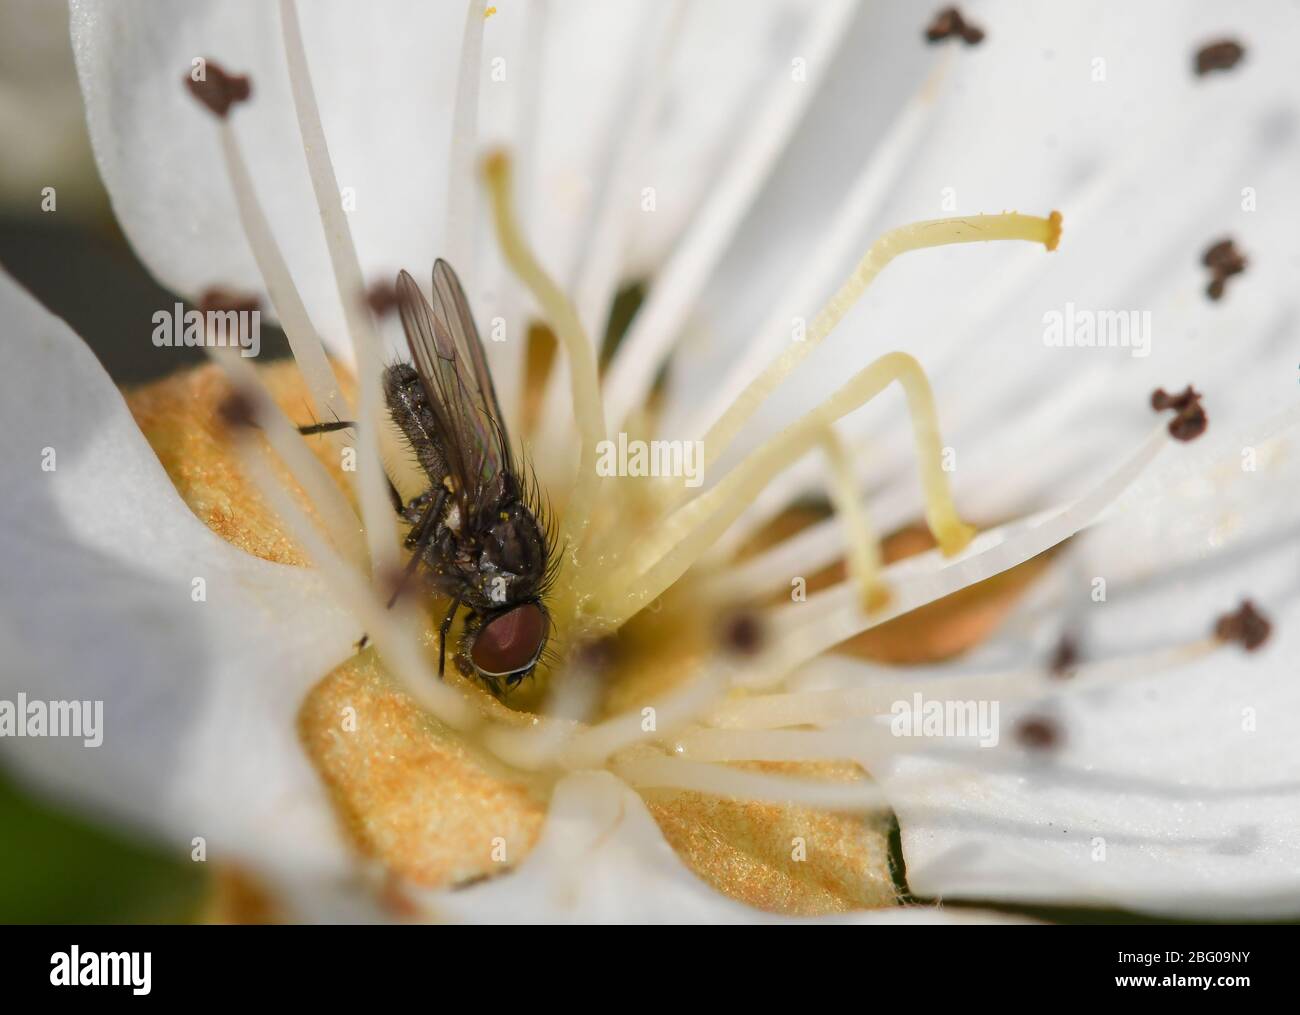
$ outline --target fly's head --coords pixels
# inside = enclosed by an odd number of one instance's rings
[[[463,675],[479,681],[498,698],[504,697],[534,671],[545,649],[550,631],[550,616],[541,600],[529,600],[486,612],[470,612],[465,622],[457,655],[457,665]]]

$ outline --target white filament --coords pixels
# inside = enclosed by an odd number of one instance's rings
[[[611,361],[605,383],[607,419],[619,426],[646,399],[658,370],[742,220],[783,152],[824,76],[857,5],[851,0],[825,0],[816,6],[815,19],[800,51],[807,54],[808,80],[799,84],[787,79],[775,83],[760,113],[756,116],[687,232],[656,276],[655,285]]]
[[[358,486],[372,573],[389,573],[396,569],[398,541],[395,516],[389,496],[380,453],[380,432],[386,424],[381,395],[382,363],[379,338],[369,310],[364,302],[365,286],[351,231],[343,211],[337,179],[330,157],[306,58],[295,0],[280,0],[282,32],[292,92],[304,150],[335,279],[356,356],[360,392]]]

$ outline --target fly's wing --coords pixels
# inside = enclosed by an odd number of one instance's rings
[[[432,306],[406,271],[399,273],[397,288],[399,310],[411,355],[437,426],[449,473],[465,517],[474,517],[496,494],[502,475],[510,471],[509,448],[486,359],[463,289],[450,265],[438,259],[433,271],[433,301]]]

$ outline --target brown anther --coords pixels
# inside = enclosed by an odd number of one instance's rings
[[[1156,411],[1171,409],[1181,411],[1198,400],[1201,396],[1189,385],[1184,391],[1176,395],[1169,394],[1162,388],[1155,389],[1151,397],[1151,407]]]
[[[251,83],[249,77],[229,74],[213,60],[208,59],[199,67],[184,76],[183,81],[193,96],[217,116],[224,119],[232,105],[248,100],[251,93]],[[195,80],[195,72],[202,74],[202,80]]]
[[[1230,238],[1225,238],[1214,243],[1204,251],[1202,258],[1202,263],[1213,270],[1225,272],[1232,274],[1244,269],[1245,259],[1235,247],[1235,242]]]
[[[760,651],[765,641],[765,632],[761,621],[757,615],[751,612],[741,612],[733,615],[725,621],[721,635],[722,642],[728,650],[741,655],[753,655]]]
[[[953,36],[960,37],[967,45],[976,45],[982,41],[985,33],[982,29],[966,21],[957,7],[947,7],[937,13],[926,30],[925,37],[931,43],[942,41]]]
[[[1238,610],[1224,615],[1217,619],[1215,626],[1215,637],[1225,643],[1238,643],[1247,651],[1254,651],[1268,640],[1272,627],[1271,622],[1258,611],[1250,600],[1244,600]]]
[[[1208,425],[1208,418],[1200,401],[1202,396],[1189,385],[1184,391],[1176,395],[1171,395],[1161,388],[1156,390],[1151,397],[1151,404],[1154,411],[1174,410],[1176,414],[1169,424],[1168,429],[1171,436],[1181,441],[1191,441],[1204,433]]]
[[[1237,249],[1233,240],[1229,238],[1215,242],[1203,253],[1202,262],[1211,271],[1212,277],[1206,288],[1207,295],[1213,300],[1220,300],[1225,292],[1226,280],[1245,271],[1248,262],[1245,256]]]
[[[398,300],[396,287],[392,283],[380,281],[372,285],[365,294],[366,302],[376,317],[382,318],[397,308]]]
[[[238,389],[234,389],[218,403],[216,411],[218,416],[225,424],[233,429],[249,429],[257,427],[257,411],[255,399],[247,393]]]
[[[215,287],[202,292],[198,302],[198,309],[205,314],[212,312],[252,312],[260,309],[260,301],[256,296],[240,294],[234,291]]]
[[[1022,719],[1016,724],[1014,735],[1018,743],[1025,748],[1036,751],[1045,751],[1058,747],[1063,741],[1063,732],[1060,725],[1056,720],[1046,716],[1030,716]]]
[[[1204,46],[1195,53],[1195,74],[1202,76],[1214,71],[1227,71],[1235,67],[1244,56],[1245,50],[1237,41],[1229,39],[1224,39]]]
[[[1069,635],[1062,635],[1052,655],[1049,665],[1050,673],[1057,678],[1064,679],[1073,676],[1075,666],[1079,657],[1078,647],[1074,639]]]

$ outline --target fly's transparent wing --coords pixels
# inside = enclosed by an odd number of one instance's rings
[[[503,477],[511,468],[508,442],[483,349],[462,288],[452,268],[440,259],[434,267],[432,306],[408,272],[400,272],[397,284],[398,306],[412,359],[437,425],[450,476],[463,509],[470,517],[495,500]]]

